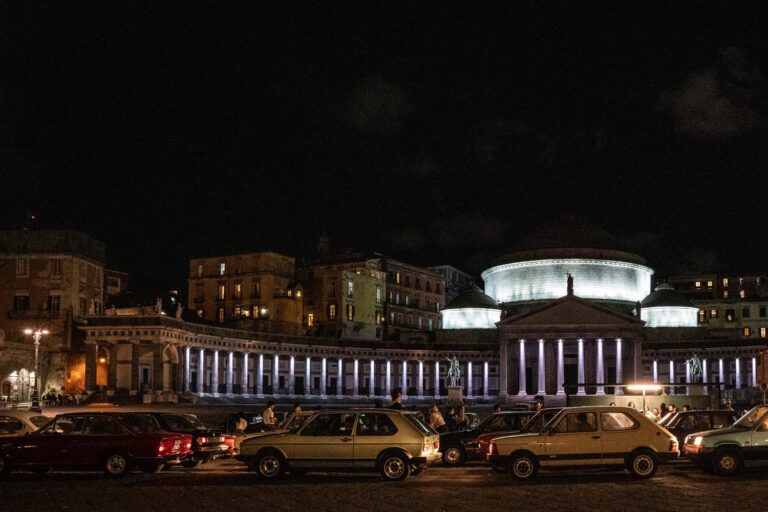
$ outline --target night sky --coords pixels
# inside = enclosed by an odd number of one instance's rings
[[[278,2],[269,3],[71,2],[42,6],[32,2],[1,2],[0,9],[0,228],[22,227],[30,211],[37,215],[36,227],[77,229],[106,242],[110,267],[130,272],[134,288],[185,288],[189,258],[275,249],[301,259],[314,257],[319,234],[328,234],[334,248],[381,252],[418,264],[451,264],[477,274],[508,247],[523,247],[542,233],[610,233],[620,245],[644,255],[659,273],[707,267],[745,271],[768,269],[767,135],[768,9],[745,2],[546,2],[465,2]]]

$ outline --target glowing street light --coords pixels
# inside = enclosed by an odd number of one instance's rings
[[[32,336],[34,348],[35,348],[35,385],[33,390],[32,405],[31,410],[37,412],[41,412],[41,409],[39,399],[39,383],[40,379],[39,364],[39,349],[40,341],[43,335],[48,335],[49,331],[46,329],[30,329],[28,328],[24,330],[24,334]]]
[[[642,409],[643,414],[645,414],[646,400],[646,392],[657,392],[661,390],[662,386],[658,384],[648,383],[637,383],[633,384],[630,384],[624,387],[630,391],[642,391],[643,402]]]

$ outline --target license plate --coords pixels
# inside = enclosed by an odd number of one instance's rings
[[[175,451],[179,450],[181,445],[181,441],[180,440],[176,440],[174,441],[173,450]]]

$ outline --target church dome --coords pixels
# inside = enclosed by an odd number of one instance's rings
[[[485,294],[478,286],[471,286],[464,290],[441,310],[442,329],[483,329],[494,328],[501,317],[501,309],[496,300]]]
[[[646,323],[646,327],[698,327],[698,308],[683,294],[676,291],[670,284],[662,283],[651,293],[641,301],[641,317]]]

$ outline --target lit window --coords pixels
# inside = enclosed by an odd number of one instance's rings
[[[718,310],[715,308],[714,308],[710,310],[710,318],[718,318]]]
[[[729,293],[726,289],[724,292],[723,290],[723,298],[727,299],[728,297],[729,299]]]
[[[223,283],[218,286],[218,299],[221,300],[225,300],[226,294],[226,287]]]
[[[302,292],[301,290],[297,290],[296,293],[296,298],[299,299],[302,297]]]
[[[234,299],[239,300],[242,298],[242,284],[240,283],[235,283],[234,288]]]
[[[313,313],[309,313],[307,317],[307,324],[310,328],[311,327],[314,325],[314,315]]]
[[[729,286],[729,279],[727,278],[723,278],[722,281],[722,286],[726,288]]]
[[[27,276],[29,272],[29,260],[26,258],[20,258],[16,260],[16,277],[22,277]]]
[[[335,320],[336,316],[336,305],[334,304],[329,304],[328,307],[328,319],[331,320]]]
[[[439,312],[440,310],[440,303],[438,300],[435,304],[435,308],[436,312]]]
[[[222,263],[224,262],[220,263],[220,275],[224,275],[226,272],[226,263]]]
[[[739,294],[741,299],[744,299],[745,297],[745,292],[744,290],[740,290]]]
[[[396,293],[395,304],[400,304],[400,297],[399,293]]]
[[[706,319],[706,314],[705,310],[699,310],[699,314],[698,315],[699,319],[699,323],[704,323]]]
[[[751,328],[749,327],[744,327],[743,330],[743,336],[748,337],[751,335]]]
[[[198,264],[197,269],[197,275],[198,277],[202,277],[203,273],[203,264]]]
[[[353,298],[354,292],[354,281],[352,280],[348,280],[347,283],[347,298]]]
[[[355,306],[351,304],[347,304],[346,309],[346,316],[348,321],[350,321],[354,320],[354,318]]]
[[[696,281],[695,283],[695,287],[697,288],[701,288],[701,283],[700,281]]]
[[[433,319],[429,318],[431,319],[428,319],[428,330],[431,331],[433,330]]]
[[[384,321],[383,315],[382,315],[380,310],[376,310],[375,312],[375,316],[376,324],[379,325]]]
[[[767,331],[766,327],[760,327],[760,338],[766,338],[767,336]]]
[[[235,317],[237,317],[241,316],[241,311],[242,311],[241,307],[238,306],[234,308],[233,313]]]
[[[708,289],[711,289],[713,286],[713,281],[709,280],[708,282],[707,280],[707,285]]]
[[[401,276],[400,272],[396,272],[395,275],[395,282],[396,284],[400,284],[401,280]]]
[[[379,304],[381,303],[382,297],[382,291],[380,286],[377,286],[376,289],[376,303]]]
[[[735,310],[733,309],[726,309],[725,313],[726,321],[731,322],[735,321]]]
[[[418,317],[418,328],[421,329],[423,328],[423,319],[422,317]]]
[[[219,323],[224,323],[225,319],[225,312],[224,308],[218,308],[217,318]]]

